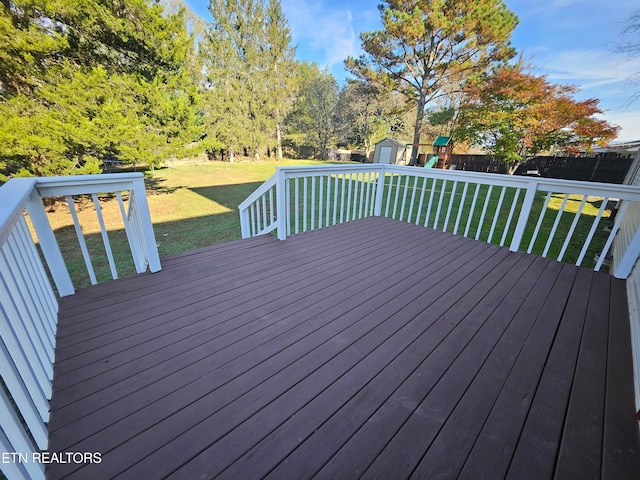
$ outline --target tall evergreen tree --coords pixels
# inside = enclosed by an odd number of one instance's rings
[[[183,13],[165,15],[161,6],[148,0],[61,0],[54,2],[43,0],[2,0],[0,14],[0,113],[5,120],[0,126],[0,174],[46,175],[99,172],[102,160],[107,156],[114,155],[125,161],[155,162],[180,150],[194,133],[194,91],[185,80],[183,61],[192,41],[186,33]]]
[[[503,0],[420,0],[409,2],[402,0],[385,0],[379,8],[382,16],[383,30],[361,33],[361,40],[365,53],[357,59],[349,58],[345,62],[348,70],[361,79],[382,84],[403,94],[417,110],[410,164],[414,165],[417,159],[421,130],[425,109],[431,101],[445,94],[454,82],[459,83],[466,77],[485,70],[491,63],[513,57],[514,51],[509,44],[511,34],[518,21],[516,15],[508,10]]]
[[[263,58],[266,62],[266,66],[271,69],[268,79],[268,87],[271,94],[269,98],[269,108],[276,121],[276,154],[278,159],[282,159],[282,126],[285,116],[292,107],[293,100],[295,69],[295,48],[291,46],[292,37],[288,24],[281,7],[279,0],[268,0],[266,8],[265,29],[265,54]]]
[[[251,89],[249,83],[250,76],[256,73],[255,65],[258,54],[255,39],[250,38],[256,29],[255,21],[252,17],[252,10],[256,0],[211,0],[209,7],[213,19],[210,25],[206,43],[203,47],[204,67],[206,74],[206,90],[204,94],[205,101],[204,105],[207,135],[219,139],[226,148],[230,161],[234,161],[236,152],[240,147],[248,145],[251,125],[249,125],[249,108],[245,103],[249,101]]]
[[[293,59],[293,49],[290,45],[291,37],[289,29],[278,0],[211,0],[209,7],[213,20],[209,27],[207,43],[203,49],[204,57],[207,134],[221,140],[225,146],[231,162],[239,149],[244,149],[256,156],[262,146],[272,146],[276,144],[281,121],[286,109]]]

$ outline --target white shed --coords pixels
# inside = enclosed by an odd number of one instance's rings
[[[396,140],[388,138],[376,143],[374,152],[373,163],[382,163],[389,164],[406,165],[409,163],[410,155],[410,151],[408,148],[407,144],[399,142]]]

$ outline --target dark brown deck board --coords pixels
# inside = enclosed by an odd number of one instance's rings
[[[327,262],[323,257],[313,263],[306,259],[297,265],[286,267],[293,270],[295,274],[272,282],[268,282],[275,274],[265,276],[261,283],[255,280],[236,286],[222,273],[229,286],[217,292],[213,284],[207,295],[195,302],[183,302],[182,298],[175,298],[165,295],[162,306],[153,309],[145,308],[140,314],[142,321],[126,323],[127,316],[119,321],[117,325],[109,325],[118,335],[117,337],[121,343],[120,348],[124,351],[135,345],[138,337],[145,342],[150,336],[147,324],[154,328],[153,334],[159,335],[181,328],[181,318],[187,316],[194,323],[211,315],[207,308],[214,305],[216,315],[240,305],[244,308],[254,305],[262,306],[260,295],[279,291],[284,298],[295,291],[317,282],[316,277],[320,277],[323,281],[331,280],[328,275],[324,280],[318,273],[332,269],[350,268],[340,257]],[[68,352],[58,360],[61,361],[68,357],[77,357],[86,351],[91,353],[88,361],[93,360],[99,352],[88,348],[85,342],[77,345],[75,351]],[[104,335],[96,339],[108,353],[114,352],[114,345],[106,345]],[[346,250],[343,255],[360,251],[364,254],[376,250],[364,250],[355,245],[353,250]],[[65,373],[65,367],[62,362],[57,366],[59,376]],[[179,307],[170,310],[165,304],[178,303]],[[77,368],[78,358],[75,358],[71,366]],[[231,311],[227,316],[234,317],[235,313]],[[167,321],[158,322],[159,317]],[[315,276],[309,275],[309,272],[315,272]],[[199,318],[193,317],[194,312]],[[126,330],[119,330],[118,326]],[[132,334],[139,334],[133,338]],[[301,284],[300,277],[304,280]]]
[[[188,281],[177,285],[174,278],[168,275],[147,275],[131,277],[110,283],[111,287],[107,294],[97,287],[90,287],[82,292],[83,301],[76,301],[73,306],[69,306],[65,311],[69,318],[85,311],[111,309],[131,308],[130,300],[146,295],[151,301],[164,298],[162,286],[168,284],[172,287],[171,294],[176,296],[184,292],[188,296],[192,296],[191,290],[195,286],[207,285],[211,288],[228,286],[229,280],[234,281],[250,280],[257,281],[260,273],[278,271],[291,262],[291,258],[280,259],[284,264],[279,266],[273,264],[273,256],[269,253],[277,247],[278,240],[273,237],[265,236],[256,238],[265,239],[253,246],[254,239],[245,240],[252,243],[252,249],[237,249],[230,252],[224,249],[222,254],[214,251],[210,255],[208,250],[196,260],[186,265],[182,262],[171,261],[167,262],[163,260],[163,269],[169,272],[179,267],[182,273]],[[227,272],[234,276],[230,279],[225,278],[226,282],[211,285],[210,278],[213,269],[219,277]],[[72,326],[85,330],[91,330],[93,326],[75,318]],[[324,238],[320,236],[308,244],[309,249],[322,242]],[[61,331],[61,337],[66,338],[70,325],[65,325]],[[346,240],[350,237],[337,236],[336,241]],[[257,255],[255,251],[256,247],[262,247]],[[362,234],[366,234],[369,230],[365,228]],[[353,239],[362,242],[367,239]],[[332,254],[328,250],[327,255]]]
[[[570,289],[576,270],[568,266],[564,265],[550,277],[544,280],[551,288],[549,292],[543,295],[538,295],[538,301],[543,303],[541,309],[523,311],[526,321],[527,336],[516,355],[515,362],[505,364],[510,370],[492,409],[460,474],[461,478],[477,478],[478,472],[482,472],[482,478],[503,478],[508,468],[524,422],[528,413],[537,384],[540,378],[550,345],[555,335],[566,301],[566,294]]]
[[[569,396],[575,372],[577,357],[582,336],[594,272],[587,270],[579,270],[568,300],[564,318],[559,327],[539,383],[528,415],[518,442],[516,450],[509,469],[508,476],[515,479],[526,479],[549,478],[553,475],[556,461],[556,454],[562,431]]]
[[[420,459],[430,440],[444,423],[463,391],[447,391],[452,384],[459,389],[465,387],[472,378],[462,379],[458,376],[466,374],[464,362],[452,363],[452,370],[434,387],[441,387],[429,392],[421,402],[419,399],[419,407],[411,413],[414,418],[409,418],[403,426],[404,434],[395,436],[385,448],[377,457],[367,471],[376,476],[381,477],[388,475],[394,468],[400,469],[407,478],[413,471]],[[409,445],[409,438],[421,429],[425,429],[428,433],[422,437],[426,444],[416,448],[415,442]],[[536,303],[527,307],[525,315],[528,319],[536,310]],[[507,422],[496,422],[489,425],[499,427],[510,427],[513,423]],[[499,368],[507,368],[509,363],[505,361]],[[453,398],[449,399],[447,393],[454,393]],[[555,276],[553,269],[545,270]],[[553,283],[547,280],[543,283],[548,285]]]
[[[343,261],[341,256],[321,257],[316,259],[300,258],[295,262],[274,263],[273,256],[264,260],[271,267],[253,276],[249,275],[254,266],[250,260],[242,277],[227,275],[226,271],[211,273],[200,282],[195,282],[189,277],[184,288],[191,290],[188,295],[160,292],[147,297],[153,306],[151,310],[145,302],[139,302],[130,310],[123,310],[123,315],[115,322],[109,324],[106,331],[99,329],[97,333],[87,330],[92,336],[76,338],[68,345],[69,336],[65,336],[56,361],[61,362],[67,358],[90,352],[95,355],[95,348],[91,343],[91,338],[100,345],[104,345],[104,334],[122,328],[128,330],[118,332],[119,337],[142,332],[146,339],[147,328],[144,321],[131,322],[128,318],[136,315],[149,321],[145,323],[156,323],[157,315],[164,315],[178,320],[194,311],[201,310],[203,305],[215,304],[218,312],[230,306],[244,304],[253,297],[272,290],[287,292],[288,285],[296,285],[301,277],[305,277],[307,271],[319,272],[333,268],[339,268]],[[356,243],[340,254],[346,256],[360,251],[364,254],[375,251],[375,245],[364,248]],[[268,283],[264,281],[270,278],[277,278],[278,273],[293,270],[297,274]],[[103,315],[112,315],[116,312],[109,306],[103,310]],[[74,365],[78,363],[78,359],[74,359]],[[195,287],[198,294],[193,293]],[[94,321],[100,321],[94,317]]]
[[[457,478],[485,422],[506,379],[514,360],[527,332],[524,323],[527,317],[522,312],[533,314],[542,307],[540,299],[545,297],[551,285],[545,281],[549,274],[549,264],[541,259],[535,259],[530,267],[513,286],[484,324],[482,334],[473,339],[471,346],[478,356],[475,364],[468,365],[468,369],[476,373],[468,388],[460,399],[442,427],[438,431],[434,441],[413,472],[413,476],[418,477],[431,474],[445,478]]]
[[[605,275],[596,275],[591,290],[599,293],[590,297],[580,349],[575,377],[568,408],[556,469],[556,476],[560,478],[572,477],[588,479],[600,477],[604,416],[606,362],[608,338],[608,316],[610,292],[610,278]]]
[[[625,340],[630,337],[629,322],[624,321],[627,317],[627,297],[625,289],[620,288],[620,280],[613,279],[612,294],[610,305],[609,337],[606,387],[602,469],[604,477],[613,478],[623,478],[630,471],[640,472],[640,448],[639,431],[635,423],[628,421],[631,412],[635,407],[635,396],[633,385],[627,379],[633,375],[633,365],[631,343]]]
[[[125,399],[127,401],[119,402],[124,404],[128,408],[131,404],[131,398]],[[118,406],[114,406],[114,408],[118,414],[122,413],[123,412],[122,407]],[[70,411],[70,415],[73,415],[73,411],[77,408],[77,405],[74,405]],[[322,305],[318,305],[315,310],[320,311],[320,308],[326,309],[327,308],[320,306]],[[306,303],[312,303],[311,299],[308,296],[305,302]],[[241,346],[243,347],[239,350],[245,351],[243,350],[250,350],[250,348],[246,348],[246,346]],[[203,367],[199,367],[199,369],[194,373],[199,376],[199,372],[202,368]],[[264,340],[264,335],[262,335],[261,340]],[[182,379],[184,382],[184,377]],[[126,408],[124,411],[126,412]],[[268,336],[267,339],[268,341]],[[163,372],[158,372],[161,373]]]
[[[185,431],[185,435],[179,442],[177,461],[190,452],[197,454],[202,442],[211,441],[212,428],[225,432],[233,430],[241,420],[251,413],[260,411],[262,407],[289,386],[293,385],[328,361],[332,361],[342,351],[363,335],[369,334],[368,339],[372,342],[370,333],[384,320],[385,315],[380,313],[379,308],[392,308],[384,296],[377,296],[359,309],[361,313],[346,318],[343,313],[345,304],[337,304],[333,315],[325,315],[318,318],[323,326],[311,337],[307,337],[285,348],[278,346],[272,347],[273,357],[249,370],[246,374],[236,378],[231,386],[224,385],[220,390],[212,393],[190,406],[190,411],[181,410],[169,421],[154,428],[154,442],[163,442],[165,432]],[[209,397],[236,399],[233,404],[210,416],[200,410],[200,404],[207,402]],[[159,461],[155,459],[148,462],[153,471],[140,471],[148,463],[143,461],[134,468],[130,475],[155,476],[165,465],[165,459]],[[132,444],[139,444],[140,448],[148,449],[152,446],[141,438],[135,438]],[[407,281],[397,292],[391,292],[395,298],[411,285]],[[165,444],[165,454],[176,449],[176,443]],[[469,260],[473,252],[465,252],[459,261]],[[227,459],[228,455],[216,455],[217,458]],[[401,300],[396,308],[400,308],[405,302]],[[386,328],[398,328],[392,325],[385,325]],[[122,449],[129,451],[129,445]],[[194,426],[186,432],[189,425]],[[357,324],[350,324],[355,320]],[[237,443],[234,448],[239,449]]]
[[[101,465],[49,465],[49,478],[249,478],[410,478],[528,478],[549,478],[576,471],[580,448],[598,452],[597,463],[580,465],[591,476],[609,478],[636,478],[638,438],[633,409],[628,327],[608,321],[625,317],[624,284],[601,274],[384,218],[370,218],[291,237],[283,243],[268,235],[163,258],[163,270],[85,289],[62,301],[50,426],[51,450],[102,452]],[[585,438],[581,415],[592,415],[600,433],[599,438]],[[595,398],[581,403],[581,396],[596,392]],[[595,388],[588,380],[597,375]]]
[[[374,408],[389,399],[394,392],[406,378],[420,366],[425,352],[433,349],[433,345],[440,339],[455,338],[452,334],[456,329],[462,334],[473,335],[465,329],[459,327],[463,317],[455,309],[465,304],[475,303],[497,284],[501,288],[510,288],[509,282],[517,282],[518,275],[523,272],[519,264],[508,270],[508,275],[503,271],[495,271],[485,277],[486,281],[467,292],[465,296],[466,301],[459,302],[446,312],[438,321],[424,326],[428,327],[413,338],[409,337],[409,343],[397,356],[390,358],[388,364],[358,392],[351,392],[352,397],[317,430],[322,435],[315,435],[302,445],[293,445],[297,450],[271,473],[272,478],[287,478],[300,471],[305,477],[323,467],[323,456],[314,453],[328,449],[339,450],[344,444],[364,423],[375,412]],[[443,354],[456,352],[453,344],[450,340],[447,346],[439,349]],[[262,448],[269,448],[274,438],[270,436]],[[371,441],[367,440],[367,454],[371,455]],[[481,318],[481,307],[471,311]],[[319,397],[317,409],[321,409],[324,403]],[[347,469],[339,469],[343,474],[350,473]],[[364,433],[364,439],[375,432]],[[287,437],[283,432],[278,432],[278,436]],[[491,278],[493,273],[502,280]],[[301,422],[299,418],[295,416],[295,422]],[[460,338],[457,343],[465,343]],[[290,426],[294,431],[298,427]],[[240,463],[236,468],[242,468]]]
[[[313,296],[324,295],[321,300],[325,298],[332,293],[337,293],[329,290],[325,290],[325,288],[335,288],[336,283],[333,279],[329,278],[323,282],[319,284],[314,284],[318,287],[314,293],[310,295],[305,295],[302,302],[305,307],[309,306],[312,302],[311,301]],[[394,258],[392,257],[388,260],[394,264],[390,268],[401,267],[411,264],[411,260],[405,260],[405,262],[394,262]],[[181,346],[176,346],[176,344],[179,338],[174,335],[169,338],[170,342],[169,347],[175,346],[178,348]],[[164,326],[166,325],[166,322],[158,321],[159,320],[164,320],[164,317],[156,317],[149,320],[155,320],[155,323],[159,323]],[[137,348],[133,354],[137,355],[136,360],[140,359],[141,350]],[[283,296],[285,299],[281,302],[284,303],[284,307],[286,307],[290,304],[286,302],[286,300],[286,296]],[[290,308],[287,313],[290,315],[296,312]],[[216,338],[220,337],[222,334],[219,330],[216,334]],[[193,316],[190,319],[192,323],[198,319]],[[99,373],[95,371],[91,371],[92,374],[91,377],[94,378],[93,376]],[[120,363],[124,361],[122,355],[119,359]],[[256,321],[256,317],[252,318],[254,324]],[[230,343],[228,339],[224,339],[226,343]],[[77,376],[74,376],[74,380],[78,381]],[[218,312],[219,317],[222,312]],[[189,345],[189,347],[193,348],[193,345]],[[113,363],[109,365],[113,368]],[[182,346],[183,351],[186,347]],[[371,279],[370,275],[367,280]],[[345,284],[350,282],[346,281]],[[125,332],[129,334],[129,331]],[[288,293],[291,294],[290,290]],[[177,326],[180,327],[180,325]],[[150,360],[153,361],[153,359]]]
[[[377,309],[375,315],[388,318],[372,334],[354,343],[357,349],[355,358],[345,362],[341,354],[331,358],[330,362],[343,366],[338,375],[347,375],[345,366],[352,365],[356,359],[370,354],[387,342],[392,342],[394,351],[404,344],[398,337],[404,338],[404,342],[410,341],[421,333],[418,329],[424,328],[429,322],[419,322],[417,316],[422,312],[416,311],[410,312],[411,306],[388,317],[382,309]],[[332,405],[336,408],[347,400],[359,383],[365,381],[368,375],[375,373],[375,367],[369,363],[365,372],[361,372],[349,382],[348,388],[341,384],[345,381],[341,376],[334,389],[331,382],[335,376],[335,367],[329,367],[329,375],[323,374],[321,370],[317,370],[308,382],[314,389],[305,389],[302,398],[296,398],[300,408],[308,402],[315,401],[314,395],[323,395],[317,407],[310,407],[304,412],[312,415],[313,421],[302,421],[301,428],[294,428],[300,439],[300,432],[304,431],[304,425],[318,425],[321,409]],[[212,467],[207,462],[207,451],[190,463],[177,473],[186,477],[198,476]],[[277,404],[269,405],[263,415],[272,421],[274,427],[278,426],[276,418],[283,422],[292,417],[304,416],[296,410],[289,411],[287,415],[282,415],[283,407]],[[233,433],[238,439],[230,438],[227,442],[236,449],[240,439],[246,437],[246,433],[254,429],[252,421],[245,423],[239,431]],[[446,294],[446,288],[455,285],[454,281],[447,285],[441,284],[424,295],[440,299]],[[474,274],[478,275],[480,264],[477,256],[473,261],[467,262],[465,268],[475,268],[467,276],[471,281]],[[267,473],[269,464],[265,459],[274,457],[267,455],[259,465],[260,471],[248,473],[259,477]],[[285,397],[281,397],[281,402],[287,403],[287,408],[291,408],[292,397],[290,393]],[[229,479],[240,474],[237,469],[224,473]],[[238,468],[244,470],[246,462],[238,458]],[[388,355],[383,355],[378,361],[388,360]],[[267,446],[271,446],[271,439],[265,439]],[[329,446],[325,443],[318,453]],[[307,430],[306,438],[314,432]],[[391,321],[395,316],[398,321]],[[383,307],[389,308],[389,303]],[[290,439],[290,435],[284,435]]]
[[[192,297],[204,290],[203,298],[208,298],[206,294],[214,292],[218,295],[233,290],[239,286],[255,283],[259,285],[264,278],[272,277],[288,269],[295,268],[307,259],[303,258],[285,258],[279,259],[270,254],[270,249],[261,249],[259,254],[247,255],[245,251],[234,263],[233,258],[226,260],[232,265],[221,265],[217,263],[207,266],[206,259],[203,264],[199,267],[202,271],[201,275],[194,277],[191,270],[181,272],[185,277],[184,285],[177,285],[171,290],[169,299],[164,291],[155,292],[145,297],[154,302],[158,302],[162,305],[170,305],[178,297],[191,303],[195,303],[199,299]],[[117,310],[131,309],[130,303],[123,302],[121,296],[109,295],[105,300],[107,309],[100,313],[110,314]],[[80,319],[74,319],[74,322],[87,331],[92,332],[92,328]],[[354,241],[353,245],[349,244],[349,248],[358,249],[358,241]],[[325,257],[330,257],[333,253],[324,249]],[[139,297],[138,290],[130,295],[134,298]],[[69,336],[69,332],[64,332],[64,341]],[[88,319],[94,319],[96,323],[100,323],[92,315]],[[312,242],[307,248],[314,248],[315,246]],[[367,240],[359,239],[359,243]],[[317,262],[323,258],[315,258]],[[342,240],[348,242],[348,237]],[[272,244],[268,247],[278,247]],[[274,238],[271,242],[278,242]],[[341,241],[340,236],[336,241]],[[100,332],[94,336],[100,336]]]

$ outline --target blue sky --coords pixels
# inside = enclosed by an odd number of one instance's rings
[[[598,98],[606,119],[622,127],[618,140],[640,140],[640,99],[631,103],[632,94],[640,92],[640,84],[634,84],[628,80],[631,75],[640,72],[640,56],[634,59],[625,59],[615,53],[615,46],[624,40],[623,31],[626,20],[640,8],[639,0],[506,0],[506,5],[518,15],[520,22],[512,37],[512,43],[519,51],[532,58],[538,74],[545,74],[551,82],[576,85],[581,89],[576,98]],[[322,66],[328,66],[340,82],[347,76],[342,61],[349,55],[356,56],[361,53],[359,32],[381,28],[380,17],[377,7],[379,0],[281,0],[282,7],[289,21],[298,59],[315,61]],[[208,0],[187,0],[188,4],[200,15],[207,17]]]

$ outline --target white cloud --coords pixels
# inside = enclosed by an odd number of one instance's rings
[[[640,140],[640,111],[613,111],[611,112],[605,112],[605,114],[600,116],[608,121],[621,127],[621,129],[616,141],[629,141]]]
[[[630,79],[640,73],[640,58],[630,60],[599,50],[573,50],[571,51],[546,51],[543,56],[538,56],[534,60],[537,66],[536,73],[546,75],[550,82],[556,83],[576,85],[581,91],[575,96],[582,99],[591,98],[598,98],[603,109],[620,110],[628,107],[631,100],[639,94],[640,86]]]
[[[632,59],[624,59],[600,50],[570,50],[556,52],[550,51],[545,52],[545,57],[541,62],[539,58],[533,61],[540,64],[540,69],[546,72],[550,81],[574,82],[584,89],[625,81],[640,70],[640,58]]]
[[[300,52],[302,57],[317,57],[319,65],[331,67],[341,64],[346,57],[357,53],[357,37],[352,24],[353,20],[351,11],[347,8],[330,9],[320,0],[282,0],[282,6],[287,16],[293,35],[294,43],[298,44],[300,49],[304,48],[309,52]]]

